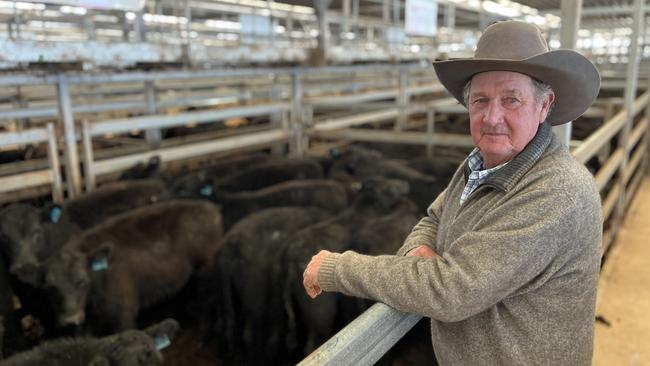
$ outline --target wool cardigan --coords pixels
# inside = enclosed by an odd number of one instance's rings
[[[600,267],[602,230],[599,192],[592,176],[555,137],[547,123],[543,123],[525,149],[472,193],[462,205],[459,201],[468,173],[466,161],[459,167],[448,186],[429,207],[426,216],[415,226],[396,255],[368,256],[349,251],[329,254],[321,264],[318,276],[321,289],[380,301],[399,310],[431,318],[431,336],[436,357],[440,365],[587,365],[591,364],[597,280]],[[435,260],[403,255],[422,244],[431,247],[439,256]]]

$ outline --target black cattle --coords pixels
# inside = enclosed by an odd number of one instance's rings
[[[283,301],[288,314],[287,346],[294,352],[300,346],[303,356],[309,353],[333,334],[337,323],[340,294],[326,293],[313,300],[308,297],[302,285],[302,273],[313,255],[323,249],[336,252],[359,248],[355,241],[362,240],[365,244],[368,230],[377,230],[376,243],[368,243],[382,249],[372,250],[377,252],[388,246],[394,246],[397,241],[401,243],[417,220],[416,214],[417,208],[412,202],[405,198],[408,192],[408,184],[402,181],[379,178],[372,178],[364,182],[351,207],[343,211],[336,216],[303,229],[288,239],[283,249],[282,258],[283,265],[275,275],[278,282],[283,283]],[[299,338],[298,334],[305,335]]]
[[[50,290],[60,325],[82,324],[88,312],[89,323],[94,331],[101,334],[113,331],[133,328],[139,309],[149,306],[182,288],[194,272],[208,269],[212,264],[223,234],[221,215],[217,207],[207,202],[197,201],[168,201],[159,204],[142,207],[127,213],[115,216],[105,222],[90,229],[68,243],[56,253],[40,264],[37,273],[41,285]]]
[[[257,164],[248,167],[223,178],[218,179],[215,184],[218,189],[229,192],[254,191],[282,182],[290,180],[305,179],[320,179],[324,178],[324,174],[320,165],[317,161],[310,159],[304,159],[285,158],[281,159],[273,159]]]
[[[93,191],[70,200],[61,205],[54,205],[46,209],[37,208],[24,204],[12,204],[0,212],[0,243],[10,262],[11,273],[19,277],[22,281],[33,284],[35,280],[26,274],[34,272],[34,266],[54,253],[68,241],[85,229],[100,223],[110,217],[130,210],[134,208],[158,202],[170,198],[164,183],[157,180],[141,180],[109,183]]]
[[[66,217],[61,217],[60,211],[53,211],[58,214],[51,219],[47,210],[40,209],[26,204],[11,204],[0,212],[0,251],[9,263],[10,272],[26,283],[33,284],[35,280],[29,274],[37,264],[58,250],[63,244],[82,230]]]
[[[361,180],[374,177],[383,177],[393,179],[403,180],[409,183],[409,198],[416,203],[423,213],[430,204],[445,187],[444,183],[433,176],[423,174],[407,166],[396,161],[388,161],[381,158],[381,154],[375,151],[371,151],[356,147],[351,147],[341,155],[333,164],[329,172],[329,176],[335,179],[347,181],[352,180]]]
[[[122,172],[118,178],[118,180],[128,180],[149,179],[155,177],[159,171],[161,162],[160,157],[156,155],[152,157],[145,163],[140,162],[133,166]]]
[[[237,353],[248,364],[274,364],[279,348],[282,331],[283,317],[280,288],[272,282],[272,274],[275,266],[284,266],[279,257],[280,247],[291,234],[304,227],[329,217],[327,212],[314,208],[290,207],[266,209],[248,216],[234,225],[224,238],[223,246],[218,254],[214,273],[204,279],[203,289],[206,296],[205,312],[207,317],[204,323],[213,325],[213,335],[220,339],[223,347],[231,353]]]
[[[144,330],[129,330],[102,338],[93,338],[89,337],[81,338],[60,339],[46,342],[29,351],[17,354],[5,360],[0,362],[0,366],[40,366],[44,365],[55,366],[155,366],[163,364],[163,357],[160,350],[168,345],[178,330],[178,323],[172,319],[167,319]]]
[[[232,193],[246,191],[255,191],[279,183],[291,180],[304,179],[322,179],[324,175],[322,168],[317,161],[309,159],[277,158],[263,161],[259,163],[250,165],[226,175],[221,175],[209,170],[203,170],[178,178],[172,184],[172,189],[178,197],[190,198],[211,197],[213,190]]]
[[[255,191],[248,191],[236,193],[224,193],[214,190],[212,200],[220,206],[224,215],[224,226],[228,229],[237,221],[250,214],[266,208],[286,206],[314,207],[323,209],[331,213],[335,213],[348,206],[348,193],[342,184],[332,180],[295,180],[280,183]]]
[[[12,300],[13,296],[13,292],[11,286],[9,276],[9,272],[4,259],[0,255],[0,359],[2,359],[4,354],[4,338],[5,328],[13,326],[13,304]]]
[[[82,195],[66,202],[61,208],[61,215],[67,217],[70,221],[84,229],[89,228],[112,216],[123,213],[135,208],[159,202],[171,198],[171,195],[162,181],[153,179],[154,180],[143,180],[111,182],[101,186],[93,191]]]

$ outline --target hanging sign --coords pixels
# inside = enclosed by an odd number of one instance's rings
[[[425,36],[435,36],[437,31],[437,21],[438,5],[436,0],[406,0],[405,17],[405,30],[407,34]]]

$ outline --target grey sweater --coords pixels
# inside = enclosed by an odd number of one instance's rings
[[[468,173],[466,162],[458,169],[447,188],[428,208],[428,215],[415,226],[396,256],[366,256],[349,251],[342,254],[334,253],[324,260],[319,271],[319,283],[324,290],[377,300],[402,311],[419,314],[431,318],[431,335],[436,356],[440,365],[587,365],[591,363],[597,280],[600,266],[602,230],[599,193],[591,175],[557,140],[547,124],[542,124],[537,134],[525,149],[472,193],[461,206],[459,201]],[[440,257],[432,260],[403,255],[421,245],[430,246]]]

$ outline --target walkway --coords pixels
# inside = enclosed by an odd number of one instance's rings
[[[593,366],[602,366],[650,365],[650,178],[645,178],[632,204],[616,241],[609,254],[601,273],[596,314],[605,321],[596,321]]]

